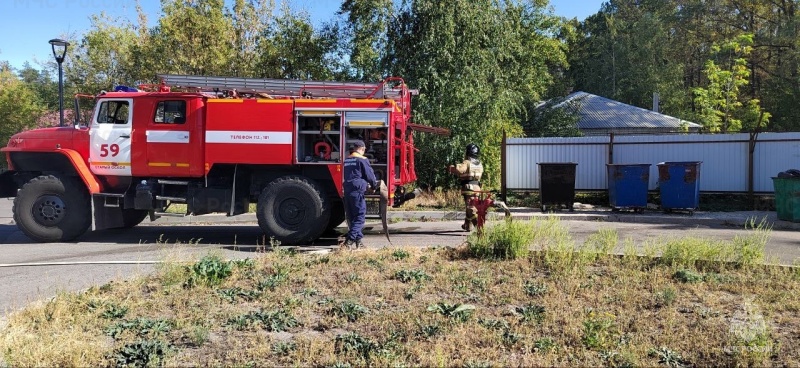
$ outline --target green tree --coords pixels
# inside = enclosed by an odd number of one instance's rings
[[[797,11],[798,1],[731,1],[729,14],[734,14],[739,29],[754,34],[753,50],[748,58],[748,67],[751,71],[750,84],[745,92],[748,97],[761,100],[763,107],[775,115],[770,121],[769,129],[778,131],[793,130],[800,130],[800,107],[797,103],[797,99],[800,94],[800,86],[797,82],[800,77],[800,15]]]
[[[151,31],[152,42],[147,51],[148,56],[154,59],[153,63],[159,73],[173,73],[199,75],[230,75],[233,61],[237,54],[234,45],[235,36],[232,18],[226,14],[224,0],[162,0],[162,15],[159,19],[157,27]]]
[[[0,146],[5,147],[9,139],[12,135],[24,130],[34,127],[38,118],[44,112],[44,107],[40,102],[36,92],[18,78],[7,64],[0,63]]]
[[[48,68],[36,69],[31,66],[27,61],[18,72],[19,79],[36,93],[39,103],[45,108],[49,110],[54,110],[58,109],[58,88],[57,77],[53,76]]]
[[[797,11],[798,1],[686,0],[611,0],[596,14],[588,18],[578,26],[583,36],[569,40],[571,66],[568,76],[575,81],[576,88],[646,108],[650,108],[648,87],[661,94],[662,112],[693,121],[701,112],[693,92],[694,88],[705,88],[708,83],[707,61],[711,59],[722,69],[729,70],[727,65],[712,48],[747,34],[753,35],[752,50],[745,58],[744,68],[749,69],[748,84],[738,91],[743,107],[759,104],[774,114],[768,127],[772,130],[800,130],[800,106],[796,102],[800,87],[796,81],[800,78],[800,15]]]
[[[333,72],[329,66],[332,61],[328,58],[335,45],[334,40],[325,36],[320,32],[316,31],[311,23],[308,13],[303,11],[293,12],[288,3],[284,2],[281,7],[281,13],[269,26],[259,44],[259,58],[258,69],[260,77],[273,78],[306,79],[324,80],[332,78]]]
[[[575,89],[603,96],[636,106],[651,109],[653,92],[659,93],[662,111],[677,116],[686,115],[690,108],[690,99],[683,85],[683,59],[670,57],[682,41],[672,35],[675,31],[673,21],[680,8],[673,1],[661,0],[645,0],[633,2],[628,0],[613,0],[604,4],[599,12],[587,18],[578,28],[582,37],[572,38],[570,45],[570,76],[576,81]]]
[[[91,29],[85,33],[78,43],[73,41],[64,64],[65,83],[69,83],[75,89],[84,93],[96,93],[102,90],[109,90],[115,85],[135,83],[134,72],[135,66],[132,59],[132,46],[137,42],[137,34],[133,25],[124,19],[110,17],[104,13],[91,16]],[[74,85],[80,82],[80,86]]]
[[[130,47],[129,52],[130,64],[133,68],[129,71],[132,81],[157,83],[156,74],[166,72],[160,69],[164,58],[162,51],[163,43],[159,42],[155,42],[160,38],[160,28],[157,26],[150,29],[148,25],[148,16],[143,10],[138,0],[136,0],[137,22],[135,29],[137,34],[135,41]]]
[[[403,76],[409,84],[420,89],[420,94],[414,101],[414,117],[417,123],[451,129],[453,136],[449,139],[421,134],[414,139],[418,147],[417,171],[422,182],[434,185],[452,185],[456,182],[445,170],[448,163],[462,160],[465,144],[472,142],[480,145],[486,173],[484,181],[488,188],[499,184],[500,142],[503,131],[514,137],[522,134],[520,122],[526,119],[526,102],[539,100],[553,81],[549,70],[555,65],[562,65],[566,62],[564,45],[555,38],[561,24],[559,19],[546,12],[547,1],[450,0],[446,1],[413,0],[404,3],[389,28],[387,58],[393,74]]]
[[[529,107],[529,119],[522,123],[526,137],[574,137],[583,135],[577,125],[579,118],[579,102],[574,102],[570,101],[564,102],[563,99],[553,99],[548,102]]]
[[[235,58],[231,62],[229,75],[247,77],[252,77],[258,74],[257,68],[259,52],[259,45],[269,26],[275,5],[274,0],[234,0],[232,12],[228,15],[232,20],[234,38],[231,41],[236,54]]]
[[[386,76],[387,68],[385,61],[387,38],[387,31],[394,9],[393,0],[343,0],[338,14],[344,16],[340,36],[343,41],[340,46],[349,51],[348,57],[350,66],[347,71],[348,76],[356,80],[370,82],[380,80]]]
[[[695,102],[698,107],[697,121],[710,131],[723,133],[757,129],[757,124],[768,122],[770,114],[762,110],[758,99],[749,99],[743,96],[741,89],[748,85],[751,74],[746,58],[752,52],[753,34],[745,34],[723,44],[712,46],[712,50],[725,68],[721,67],[715,60],[708,60],[704,69],[704,73],[708,81],[707,86],[694,88]]]

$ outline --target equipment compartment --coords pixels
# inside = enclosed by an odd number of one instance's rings
[[[341,122],[339,114],[303,114],[298,116],[297,125],[297,163],[330,163],[341,162],[347,153],[346,147],[342,150],[341,143]]]

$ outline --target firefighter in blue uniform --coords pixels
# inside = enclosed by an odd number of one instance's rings
[[[362,230],[365,222],[366,210],[365,194],[369,188],[378,188],[378,182],[367,158],[363,157],[366,149],[363,141],[359,140],[351,144],[350,150],[351,154],[344,161],[344,183],[343,187],[344,193],[344,203],[346,208],[347,220],[349,226],[349,230],[346,236],[345,246],[349,248],[356,248],[363,247],[362,239],[363,235]]]

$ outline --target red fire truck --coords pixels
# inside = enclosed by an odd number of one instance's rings
[[[367,143],[367,154],[377,175],[386,182],[390,190],[389,205],[397,205],[414,197],[404,189],[415,180],[413,131],[422,131],[447,134],[447,132],[411,123],[411,97],[414,93],[401,78],[389,78],[378,83],[361,83],[160,75],[161,85],[138,89],[121,86],[95,96],[93,114],[80,119],[77,97],[75,125],[26,131],[13,136],[3,151],[10,169],[0,175],[0,197],[14,197],[14,218],[18,227],[29,237],[40,242],[71,241],[91,229],[132,228],[147,218],[225,213],[230,216],[246,213],[254,202],[259,225],[265,234],[287,244],[309,243],[343,222],[345,215],[342,203],[342,163],[347,154],[348,141],[361,140]],[[185,214],[167,210],[174,204],[185,205]],[[368,213],[378,215],[376,201]]]

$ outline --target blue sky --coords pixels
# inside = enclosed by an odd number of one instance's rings
[[[80,35],[90,27],[89,16],[105,12],[110,15],[136,20],[134,1],[106,0],[0,0],[4,3],[0,15],[0,22],[3,26],[4,33],[0,38],[0,60],[8,61],[15,69],[20,67],[27,61],[37,68],[40,63],[53,60],[48,40],[68,35]],[[599,10],[603,0],[550,0],[551,5],[554,9],[555,14],[570,18],[575,17],[581,20]],[[290,0],[295,9],[307,9],[313,22],[317,23],[330,19],[342,0]],[[143,8],[150,16],[150,24],[157,19],[160,12],[160,0],[140,0]]]

